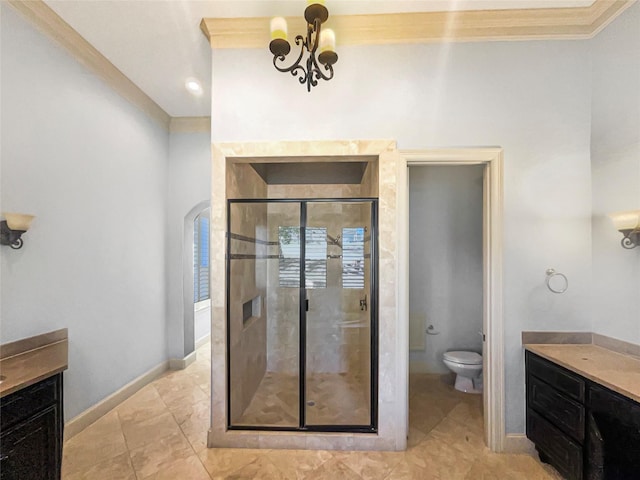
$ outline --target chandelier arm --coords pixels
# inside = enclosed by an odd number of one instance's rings
[[[300,84],[308,83],[307,82],[309,75],[308,73],[302,65],[298,65],[296,68],[291,71],[292,76],[294,76],[299,75],[298,79]]]
[[[314,54],[319,46],[319,42],[321,29],[321,22],[317,17],[314,21],[313,25],[308,24],[308,33],[307,37],[308,47],[308,51]]]
[[[317,61],[315,54],[311,54],[310,59],[311,69],[314,73],[316,79],[322,79],[327,81],[333,78],[334,71],[332,65],[324,65],[324,69],[328,71],[328,75],[325,75]]]
[[[316,69],[314,65],[315,61],[315,56],[312,52],[307,60],[307,76],[306,80],[308,93],[309,91],[310,93],[312,85],[313,87],[317,86],[317,74],[314,79],[314,73],[316,73]]]
[[[292,72],[293,76],[297,74],[293,73],[297,68],[305,69],[299,64],[304,54],[305,49],[306,45],[302,36],[298,35],[295,40],[295,43],[300,46],[300,52],[295,62],[288,67],[281,67],[277,65],[277,61],[284,62],[285,60],[285,55],[274,55],[273,64],[276,69],[281,72]]]

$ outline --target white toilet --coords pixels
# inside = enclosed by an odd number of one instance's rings
[[[447,367],[456,374],[455,389],[464,392],[478,394],[482,393],[482,383],[481,379],[482,367],[482,356],[476,352],[466,351],[451,351],[443,353],[443,361]]]

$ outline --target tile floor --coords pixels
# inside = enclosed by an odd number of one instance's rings
[[[306,422],[312,425],[365,425],[370,423],[369,397],[367,384],[360,377],[341,374],[318,373],[307,376],[306,400],[308,405],[306,409]],[[275,372],[266,372],[250,403],[233,423],[234,425],[253,426],[298,426],[299,394],[299,377]]]
[[[283,480],[351,479],[355,480],[440,479],[508,480],[514,479],[557,480],[561,478],[554,470],[528,455],[500,455],[489,452],[483,444],[481,398],[456,392],[444,376],[412,376],[411,382],[409,447],[406,452],[360,452],[228,449],[206,449],[206,434],[209,421],[209,387],[210,349],[208,345],[199,349],[196,362],[183,371],[168,372],[64,444],[63,479],[120,480],[164,479],[177,480],[248,479]]]

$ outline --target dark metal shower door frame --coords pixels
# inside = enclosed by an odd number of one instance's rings
[[[226,370],[227,430],[288,431],[354,433],[377,433],[378,419],[378,198],[300,198],[270,199],[227,199],[226,265]],[[300,205],[300,274],[299,305],[299,427],[282,426],[240,425],[231,425],[231,355],[230,334],[231,318],[229,305],[230,301],[231,257],[231,205],[238,203],[296,203]],[[370,425],[306,425],[306,338],[307,328],[305,258],[307,215],[307,203],[369,203],[371,207],[371,261],[370,322],[371,328],[370,341],[371,363],[370,376]]]

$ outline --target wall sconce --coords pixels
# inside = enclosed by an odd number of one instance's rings
[[[13,213],[3,213],[6,220],[0,221],[0,244],[4,245],[8,245],[13,249],[19,249],[23,246],[22,234],[28,230],[34,217],[33,215]]]
[[[623,234],[623,238],[621,241],[621,245],[626,249],[632,249],[640,245],[640,210],[632,210],[630,211],[618,212],[610,214],[609,215],[616,229]]]

